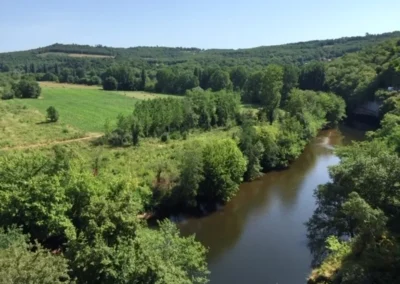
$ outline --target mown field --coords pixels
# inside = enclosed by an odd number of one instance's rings
[[[115,91],[111,92],[102,90],[100,86],[88,86],[69,84],[62,84],[51,82],[41,82],[42,93],[40,99],[19,99],[0,101],[0,148],[8,148],[49,143],[56,141],[61,141],[85,137],[104,132],[104,126],[107,120],[112,126],[116,121],[118,114],[128,115],[132,112],[137,101],[147,99],[152,99],[160,97],[167,97],[170,95],[157,94],[141,92],[135,92]],[[58,110],[60,117],[58,123],[46,123],[46,110],[49,106],[53,106]]]
[[[71,53],[55,52],[45,52],[47,53],[42,53],[38,55],[39,57],[56,56],[61,56],[76,57],[83,58],[81,57],[94,58],[115,58],[114,56],[108,55],[90,54]]]
[[[60,122],[71,126],[86,132],[102,132],[104,129],[104,125],[107,119],[111,123],[116,120],[117,115],[121,113],[125,115],[131,113],[137,100],[134,98],[126,96],[122,96],[112,92],[106,92],[99,89],[89,88],[48,88],[42,86],[42,93],[40,99],[26,99],[20,100],[16,99],[6,103],[25,105],[25,106],[39,110],[42,114],[46,114],[46,109],[50,106],[54,106],[58,111],[60,115]]]

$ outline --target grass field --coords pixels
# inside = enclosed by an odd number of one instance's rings
[[[46,123],[45,115],[34,109],[26,106],[23,103],[16,100],[4,101],[0,101],[0,148],[21,146],[35,144],[47,143],[56,140],[67,140],[85,136],[83,132],[62,122],[54,123]]]
[[[104,91],[101,86],[93,86],[73,84],[66,83],[46,82],[39,82],[40,86],[44,89],[66,89],[93,90],[97,90],[106,93],[113,93],[124,96],[129,97],[140,100],[149,99],[162,98],[171,97],[178,98],[182,98],[182,96],[175,95],[163,94],[152,93],[140,91]]]
[[[39,110],[42,114],[46,114],[46,109],[50,106],[54,106],[58,111],[60,115],[60,122],[81,130],[85,132],[102,132],[104,129],[104,125],[107,119],[112,123],[120,113],[126,115],[132,112],[137,99],[126,96],[122,96],[112,92],[106,92],[99,89],[89,88],[82,89],[76,88],[54,88],[42,87],[42,91],[41,98],[37,99],[26,99],[20,100],[18,99],[10,101],[9,103],[24,105]]]

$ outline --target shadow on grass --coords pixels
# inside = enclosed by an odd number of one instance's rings
[[[48,120],[45,121],[37,122],[36,125],[47,124],[56,123]]]

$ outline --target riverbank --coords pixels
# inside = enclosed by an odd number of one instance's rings
[[[252,283],[300,283],[303,278],[305,283],[310,270],[311,258],[307,245],[306,233],[304,223],[311,215],[315,207],[313,195],[313,191],[318,185],[329,181],[328,167],[339,162],[333,151],[334,147],[363,139],[363,132],[342,125],[339,130],[324,130],[308,144],[298,159],[292,163],[288,169],[279,171],[271,171],[255,181],[242,183],[236,196],[228,203],[209,215],[199,218],[179,215],[172,218],[177,222],[183,235],[196,234],[196,239],[209,248],[208,262],[211,273],[211,283],[248,283],[250,278]]]

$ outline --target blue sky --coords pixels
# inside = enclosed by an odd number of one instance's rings
[[[400,30],[400,0],[245,0],[106,0],[73,0],[65,1],[43,0],[0,0],[0,51],[22,50],[44,46],[54,43],[100,44],[119,47],[140,46],[178,46],[208,48],[242,48],[318,39],[335,38],[344,36],[363,35],[367,33],[379,33]]]

